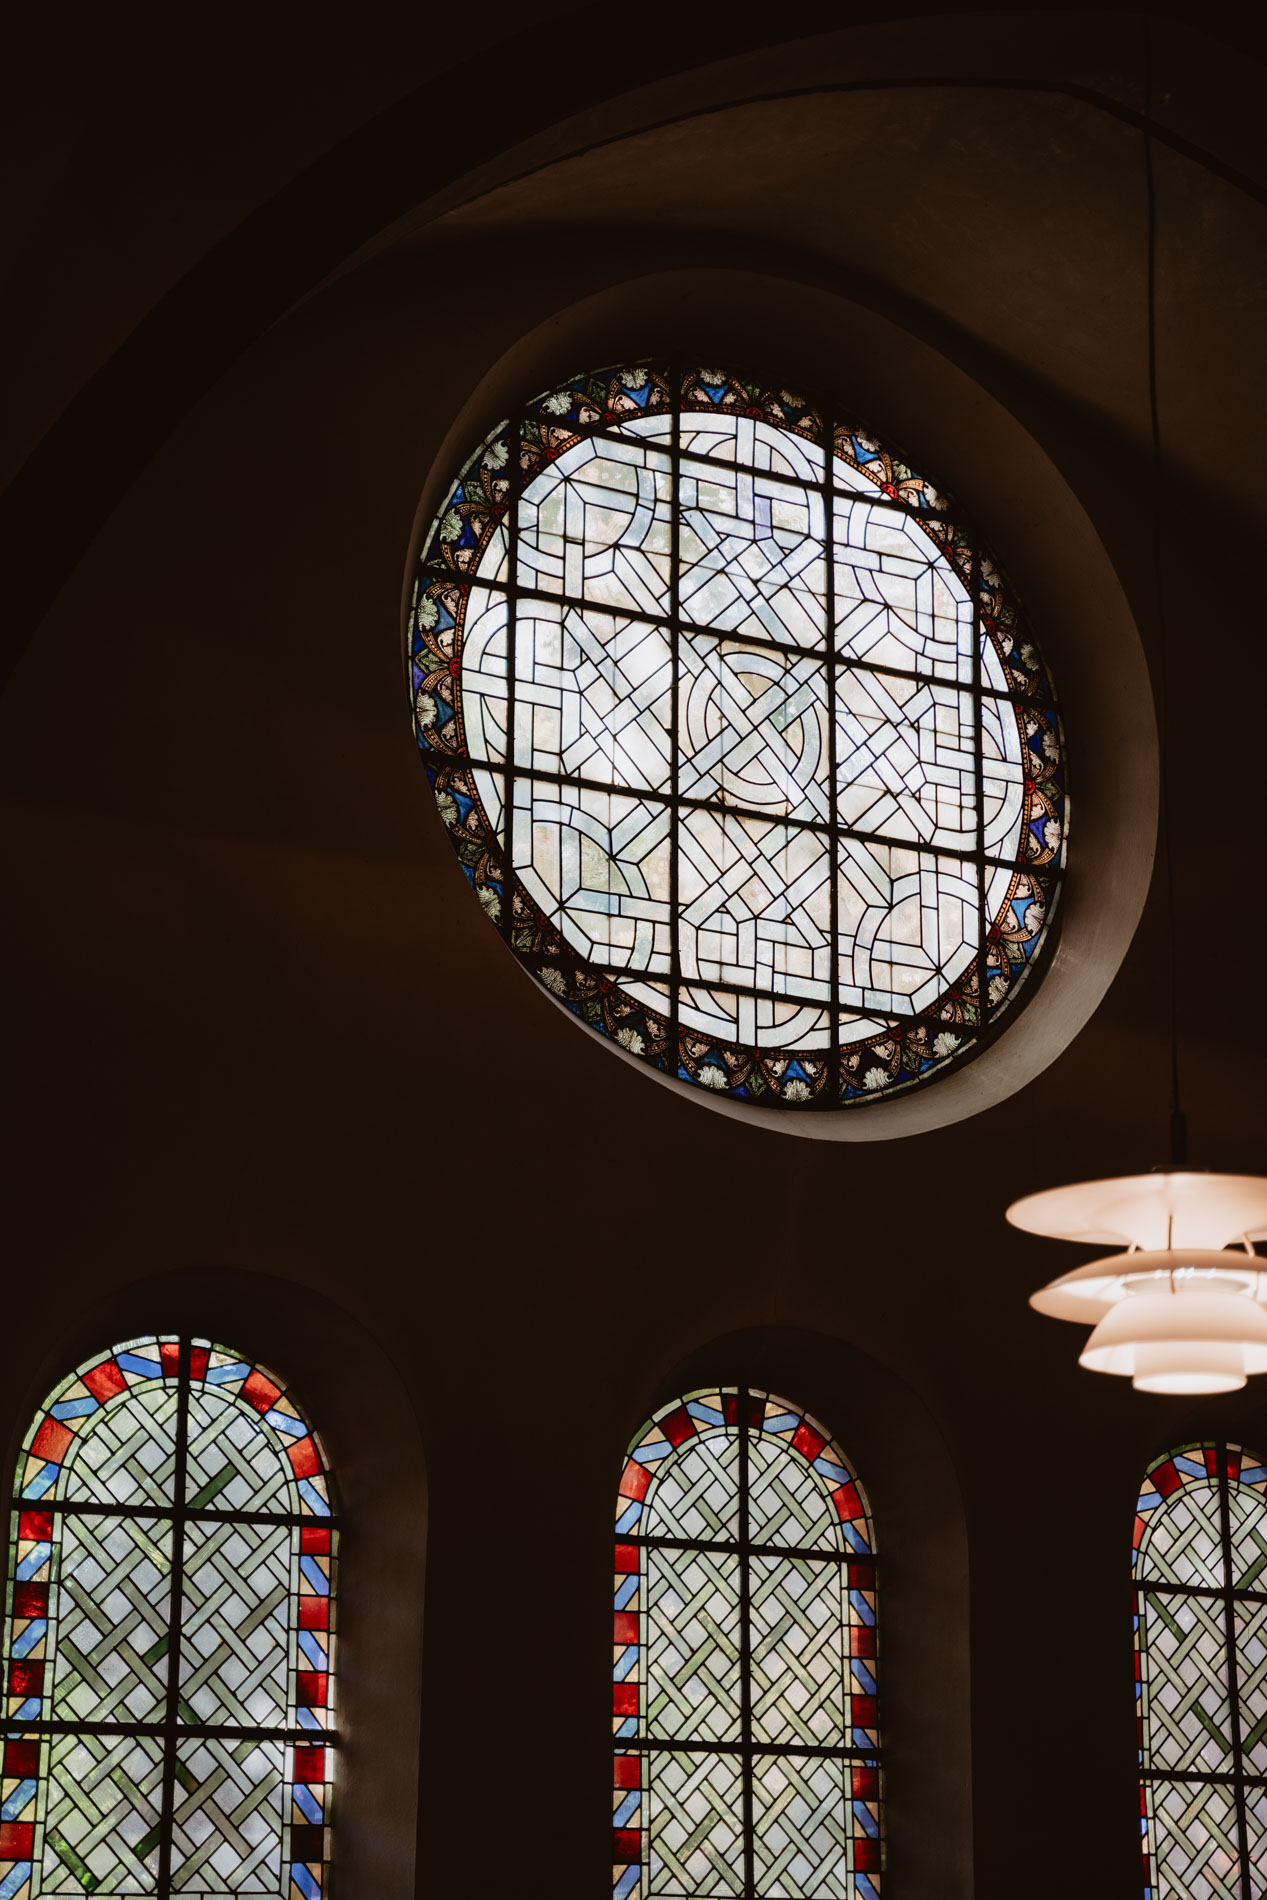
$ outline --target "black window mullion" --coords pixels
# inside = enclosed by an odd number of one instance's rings
[[[974,855],[979,883],[977,905],[978,927],[978,1033],[984,1031],[989,1020],[988,929],[986,895],[988,876],[985,847],[984,790],[984,733],[982,727],[981,683],[982,679],[981,650],[982,636],[981,593],[981,560],[975,538],[971,560],[971,634],[973,646],[971,676],[978,723],[975,748],[975,792],[977,804],[976,825],[977,850]]]
[[[49,1735],[126,1735],[164,1739],[168,1731],[165,1723],[38,1719],[34,1720],[5,1717],[0,1722],[0,1734],[14,1736],[30,1734]],[[337,1731],[278,1727],[259,1727],[214,1723],[199,1724],[186,1722],[179,1727],[180,1739],[220,1738],[230,1742],[245,1740],[271,1740],[304,1745],[319,1745],[338,1746]]]
[[[631,784],[623,786],[575,772],[549,770],[522,763],[515,768],[515,778],[640,799],[651,805],[665,806],[674,811],[700,809],[777,823],[792,829],[832,835],[834,839],[849,838],[931,856],[1015,871],[1019,868],[1017,861],[969,847],[940,844],[932,839],[906,837],[890,832],[837,824],[817,818],[800,818],[787,814],[772,822],[769,814],[736,801],[719,807],[715,799]],[[502,765],[468,755],[460,763],[491,772],[502,772]]]
[[[740,1599],[740,1682],[744,1900],[755,1900],[755,1855],[753,1797],[753,1756],[750,1610],[751,1606],[751,1575],[749,1503],[749,1419],[750,1393],[747,1387],[739,1388],[740,1453],[739,1469]]]
[[[826,1095],[831,1109],[839,1106],[841,1080],[840,1069],[839,872],[838,761],[838,663],[835,618],[835,572],[833,467],[834,445],[834,413],[824,412],[823,474],[824,594],[829,790],[829,993],[829,1077]]]
[[[506,527],[507,543],[506,630],[506,667],[507,695],[505,759],[503,765],[504,844],[502,849],[503,895],[501,927],[507,946],[513,949],[513,894],[516,877],[513,846],[517,766],[516,713],[518,600],[520,596],[518,570],[518,515],[521,491],[527,484],[521,481],[520,451],[524,432],[524,419],[517,413],[511,425],[511,440],[508,454]],[[529,749],[529,765],[533,757]]]
[[[80,1516],[169,1521],[172,1515],[171,1506],[163,1503],[132,1505],[111,1502],[69,1501],[32,1503],[18,1495],[12,1508],[19,1510],[34,1508],[48,1512],[55,1518]],[[186,1523],[223,1524],[298,1528],[318,1522],[333,1530],[338,1528],[340,1520],[335,1516],[318,1520],[300,1513],[274,1512],[255,1512],[248,1510],[215,1510],[207,1508],[188,1508],[182,1514]]]
[[[751,1555],[803,1560],[843,1566],[860,1562],[857,1553],[808,1547],[736,1542],[698,1540],[660,1535],[642,1535],[628,1533],[620,1536],[619,1542],[637,1547],[674,1549],[686,1551],[733,1554],[746,1549]],[[868,1555],[863,1561],[871,1568],[877,1568],[877,1559]]]
[[[669,794],[671,799],[669,889],[670,984],[667,1062],[669,1075],[677,1079],[681,1066],[681,965],[679,933],[680,841],[680,656],[681,636],[680,613],[680,479],[681,463],[680,384],[681,366],[675,362],[669,364],[671,400],[670,475],[670,584],[668,633],[671,657],[670,758]]]
[[[178,1345],[177,1420],[171,1525],[172,1546],[169,1596],[167,1661],[168,1678],[163,1739],[164,1747],[160,1810],[159,1865],[157,1879],[157,1900],[169,1900],[171,1889],[174,1822],[174,1798],[179,1712],[185,1513],[187,1482],[189,1390],[191,1354],[191,1339],[182,1335]]]

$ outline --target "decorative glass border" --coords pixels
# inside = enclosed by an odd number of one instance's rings
[[[282,1864],[287,1900],[318,1900],[328,1889],[334,1749],[334,1642],[338,1524],[332,1508],[330,1474],[322,1446],[282,1382],[260,1367],[212,1341],[163,1335],[132,1339],[86,1361],[45,1400],[24,1439],[15,1476],[4,1651],[5,1685],[0,1823],[0,1900],[35,1900],[42,1886],[34,1877],[49,1844],[86,1895],[101,1881],[68,1841],[46,1840],[44,1807],[54,1738],[67,1732],[146,1736],[164,1747],[164,1804],[150,1836],[136,1844],[139,1860],[158,1859],[150,1893],[165,1900],[173,1878],[170,1849],[178,1741],[218,1735],[281,1743],[285,1770],[281,1786]],[[172,1525],[174,1546],[186,1522],[277,1524],[292,1526],[287,1723],[247,1732],[232,1724],[190,1721],[179,1707],[180,1616],[170,1609],[166,1719],[96,1725],[77,1716],[59,1720],[46,1667],[55,1653],[62,1522],[69,1517],[104,1514]],[[200,1386],[233,1401],[272,1440],[283,1474],[282,1503],[270,1508],[216,1508],[214,1495],[175,1496],[188,1436],[188,1393]],[[141,1502],[64,1495],[77,1460],[96,1427],[150,1392],[170,1391],[176,1416],[174,1473]]]
[[[661,1407],[630,1444],[616,1500],[613,1617],[613,1732],[615,1740],[613,1791],[613,1900],[646,1900],[651,1849],[646,1665],[649,1639],[647,1589],[648,1552],[659,1546],[694,1549],[692,1542],[642,1532],[657,1485],[683,1447],[702,1437],[731,1436],[741,1441],[744,1459],[751,1439],[776,1443],[813,1473],[828,1509],[828,1537],[815,1545],[751,1545],[746,1522],[738,1522],[736,1537],[720,1545],[746,1565],[751,1554],[842,1565],[846,1573],[848,1676],[845,1686],[846,1722],[842,1744],[814,1752],[837,1760],[849,1778],[850,1839],[841,1847],[850,1900],[879,1900],[883,1862],[882,1777],[877,1692],[877,1614],[875,1538],[868,1500],[853,1468],[840,1447],[806,1411],[769,1392],[739,1386],[694,1391]],[[752,1757],[803,1756],[803,1745],[762,1741],[745,1734],[738,1752],[749,1775]],[[744,1893],[754,1887],[751,1841],[746,1841]],[[747,1496],[747,1477],[737,1478],[737,1508]]]
[[[649,361],[580,375],[539,396],[489,434],[453,484],[421,544],[407,628],[409,682],[415,739],[450,838],[481,906],[525,968],[580,1021],[654,1069],[727,1099],[775,1110],[833,1110],[891,1097],[927,1084],[979,1053],[1028,999],[1053,942],[1068,841],[1064,736],[1049,673],[1004,571],[947,496],[854,418],[843,418],[800,394],[716,369]],[[984,635],[998,657],[1027,765],[1020,850],[1015,862],[977,852],[982,869],[1012,868],[1003,899],[988,920],[983,907],[981,944],[971,965],[930,1007],[910,1016],[867,1011],[886,1020],[885,1030],[854,1042],[840,1040],[840,1004],[824,1005],[835,1027],[831,1046],[820,1055],[717,1041],[678,1020],[679,978],[668,982],[663,1013],[631,994],[617,977],[576,953],[535,903],[512,868],[480,796],[462,717],[461,661],[471,576],[492,547],[509,552],[512,505],[537,472],[585,437],[618,434],[623,425],[673,413],[710,413],[751,416],[831,452],[828,459],[874,486],[875,500],[909,517],[957,571],[973,603],[977,654]],[[493,585],[513,599],[518,591],[513,574]],[[488,769],[514,771],[497,760]]]
[[[1202,1787],[1220,1791],[1234,1815],[1237,1839],[1230,1861],[1239,1863],[1239,1872],[1228,1881],[1227,1889],[1248,1900],[1259,1891],[1264,1857],[1252,1850],[1248,1808],[1251,1798],[1261,1803],[1267,1787],[1267,1777],[1247,1770],[1240,1722],[1237,1645],[1231,1638],[1237,1605],[1261,1608],[1267,1603],[1267,1574],[1254,1574],[1237,1582],[1233,1575],[1229,1500],[1233,1486],[1267,1499],[1267,1466],[1242,1446],[1219,1441],[1195,1441],[1163,1454],[1149,1464],[1137,1503],[1132,1540],[1132,1574],[1135,1580],[1133,1615],[1137,1743],[1140,1774],[1140,1823],[1144,1900],[1158,1900],[1162,1891],[1159,1863],[1159,1831],[1155,1791],[1160,1787],[1188,1786],[1198,1798]],[[1229,1702],[1231,1772],[1226,1773],[1180,1772],[1154,1767],[1149,1735],[1148,1668],[1141,1598],[1151,1595],[1179,1601],[1189,1597],[1219,1606],[1226,1622],[1224,1671]],[[1215,1490],[1210,1518],[1221,1545],[1219,1585],[1187,1585],[1149,1578],[1141,1573],[1149,1533],[1175,1499],[1196,1488]]]

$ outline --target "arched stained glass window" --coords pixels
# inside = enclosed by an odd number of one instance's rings
[[[248,1894],[275,1900],[317,1900],[326,1887],[333,1749],[333,1607],[337,1527],[321,1445],[279,1380],[230,1350],[205,1340],[162,1336],[129,1341],[87,1362],[49,1397],[25,1440],[15,1479],[9,1575],[0,1864],[2,1900],[36,1900],[43,1895],[154,1896],[154,1900],[212,1900],[212,1896]]]
[[[1150,1465],[1138,1503],[1133,1557],[1144,1875],[1146,1900],[1257,1900],[1267,1886],[1267,1466],[1241,1446],[1206,1440],[1171,1452]]]
[[[787,1897],[792,1900],[873,1900],[881,1888],[880,1761],[877,1717],[875,1547],[866,1498],[844,1454],[803,1410],[766,1392],[738,1388],[695,1392],[659,1411],[630,1447],[617,1499],[615,1563],[614,1794],[615,1900]]]
[[[585,1024],[665,1075],[745,1104],[791,1111],[839,1110],[923,1085],[979,1051],[1028,995],[1045,960],[1066,851],[1063,740],[1050,678],[1013,589],[961,508],[847,412],[723,368],[650,362],[581,375],[531,401],[489,435],[455,479],[422,544],[407,630],[415,737],[452,840],[484,910],[534,977]]]

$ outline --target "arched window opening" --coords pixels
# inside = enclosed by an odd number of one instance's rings
[[[617,1500],[614,1610],[614,1898],[743,1896],[745,1900],[875,1900],[881,1887],[880,1759],[877,1717],[875,1544],[866,1498],[848,1461],[826,1431],[800,1408],[768,1393],[740,1387],[694,1392],[660,1410],[630,1446]]]
[[[327,1467],[319,1442],[282,1383],[238,1354],[202,1338],[151,1336],[126,1342],[87,1362],[51,1394],[27,1434],[15,1476],[6,1636],[0,1900],[72,1894],[190,1900],[240,1893],[286,1900],[319,1900],[327,1885],[334,1726],[333,1617],[337,1528]]]
[[[1150,1465],[1137,1506],[1133,1559],[1145,1900],[1248,1900],[1262,1893],[1267,1869],[1267,1467],[1245,1448],[1219,1441],[1202,1441],[1168,1453]]]

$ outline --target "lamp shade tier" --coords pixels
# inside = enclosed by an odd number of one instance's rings
[[[1267,1312],[1244,1293],[1212,1292],[1202,1287],[1199,1291],[1135,1293],[1115,1304],[1094,1330],[1079,1360],[1089,1370],[1131,1377],[1135,1389],[1170,1394],[1194,1394],[1230,1391],[1243,1386],[1247,1375],[1267,1371]]]
[[[1153,1250],[1172,1248],[1219,1249],[1240,1239],[1267,1238],[1267,1177],[1195,1172],[1184,1170],[1076,1183],[1027,1196],[1007,1209],[1009,1223],[1031,1233],[1085,1243],[1130,1246]]]
[[[1057,1278],[1030,1297],[1030,1307],[1047,1316],[1091,1325],[1104,1318],[1119,1302],[1153,1292],[1224,1293],[1267,1301],[1267,1262],[1241,1250],[1222,1251],[1190,1248],[1127,1252],[1096,1260]]]

